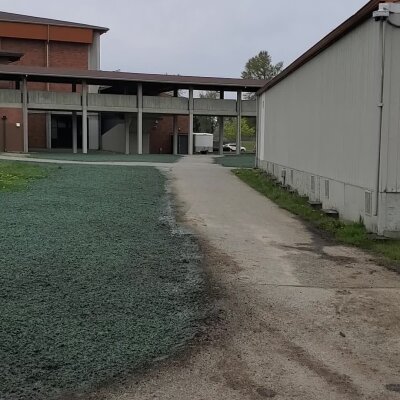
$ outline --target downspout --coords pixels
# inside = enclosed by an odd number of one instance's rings
[[[49,50],[50,36],[50,25],[47,25],[47,33],[46,50],[46,68],[49,68],[49,57],[50,57],[49,53],[50,49]],[[50,91],[50,84],[51,83],[47,82],[47,91]]]
[[[259,97],[260,96],[256,95],[256,151],[255,164],[255,168],[258,168],[259,166],[258,158],[259,154],[258,155],[259,147],[259,135],[260,131],[259,126],[260,122],[259,117]]]
[[[380,22],[381,53],[381,69],[380,86],[379,105],[378,103],[379,111],[379,116],[378,155],[377,173],[376,190],[376,203],[375,212],[374,216],[378,216],[379,212],[381,176],[381,152],[382,146],[383,120],[384,94],[385,72],[385,59],[386,51],[385,53],[386,39],[386,20],[382,19]]]
[[[3,142],[4,152],[7,152],[7,134],[6,130],[7,126],[7,116],[4,115],[2,118],[3,124]]]

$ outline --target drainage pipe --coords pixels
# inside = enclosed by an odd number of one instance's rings
[[[374,215],[378,217],[379,211],[380,194],[381,176],[381,164],[382,156],[381,158],[382,142],[382,133],[383,129],[382,125],[383,121],[384,92],[385,76],[385,59],[386,51],[385,53],[386,39],[386,20],[381,20],[380,23],[381,54],[381,75],[380,84],[379,105],[378,103],[379,111],[379,131],[378,154],[377,172],[376,189],[376,200],[375,211]]]

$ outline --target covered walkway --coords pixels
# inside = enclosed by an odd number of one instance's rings
[[[81,138],[82,153],[86,154],[90,148],[102,148],[99,115],[110,113],[118,116],[118,120],[113,122],[110,131],[114,129],[111,141],[119,141],[118,148],[127,153],[144,154],[144,143],[148,143],[149,137],[144,131],[145,120],[144,116],[167,115],[173,116],[173,153],[178,154],[178,137],[179,133],[177,121],[178,116],[188,116],[188,154],[193,154],[193,119],[195,115],[215,116],[220,119],[220,127],[219,152],[223,152],[223,117],[237,117],[237,143],[241,142],[241,126],[240,121],[242,117],[257,117],[256,100],[242,100],[242,92],[256,92],[264,85],[265,81],[224,78],[193,77],[99,71],[82,71],[8,65],[0,65],[0,80],[14,82],[12,89],[0,89],[0,108],[3,112],[3,120],[21,128],[21,136],[22,152],[29,152],[29,137],[28,114],[40,112],[54,112],[72,115],[72,152],[78,153],[78,131]],[[39,91],[34,89],[37,82],[59,85],[60,91]],[[196,91],[218,91],[220,99],[195,98]],[[47,126],[47,149],[51,148],[51,126]],[[225,99],[225,92],[236,92],[236,99]],[[7,151],[7,134],[4,122],[3,135],[5,144],[3,150]],[[21,113],[19,122],[19,113],[10,118],[5,111],[16,110]],[[184,96],[178,96],[180,90],[185,92]],[[78,115],[81,122],[78,128]]]

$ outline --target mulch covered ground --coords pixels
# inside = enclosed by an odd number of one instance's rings
[[[249,153],[247,154],[243,154],[239,155],[233,154],[227,154],[222,157],[216,157],[214,158],[215,162],[216,163],[221,165],[225,167],[242,168],[254,168],[255,166],[255,154]]]
[[[76,392],[86,392],[124,377],[147,366],[155,359],[172,353],[194,335],[205,308],[203,297],[205,286],[200,267],[199,249],[192,236],[180,230],[175,224],[165,191],[165,179],[156,169],[106,166],[47,166],[48,177],[30,182],[27,189],[12,192],[0,190],[0,399],[50,399]]]

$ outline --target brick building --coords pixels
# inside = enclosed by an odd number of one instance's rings
[[[9,13],[0,12],[0,64],[10,63],[21,65],[40,67],[70,68],[80,70],[96,70],[100,68],[100,36],[109,30],[107,28]],[[72,147],[70,135],[65,133],[71,128],[71,114],[57,113],[29,112],[29,142],[30,148]],[[18,130],[18,125],[22,119],[21,110],[1,108],[0,112],[3,122],[8,124],[7,151],[20,151],[22,144],[21,134]],[[79,91],[80,88],[65,84],[39,83],[30,82],[27,90],[52,91]],[[99,142],[99,116],[95,114],[88,117],[89,131],[89,136],[92,148],[98,148]],[[18,84],[14,82],[2,82],[0,84],[1,89],[15,89]],[[88,90],[96,91],[97,87],[93,87]]]
[[[0,12],[0,64],[6,64],[10,63],[27,66],[81,70],[100,70],[100,36],[109,30],[107,28],[57,20]],[[28,116],[29,122],[29,149],[72,148],[72,114],[64,112],[36,112],[30,111]],[[172,153],[172,140],[173,120],[172,116],[153,116],[146,125],[149,135],[149,149],[151,153]],[[1,108],[0,112],[3,122],[7,124],[7,151],[22,151],[22,133],[20,132],[21,110]],[[110,126],[109,121],[115,121],[115,116],[106,114],[101,117],[97,114],[89,114],[88,118],[89,140],[89,149],[101,149],[101,136],[105,133],[101,126]],[[44,91],[81,91],[80,87],[66,84],[46,83],[35,83],[30,82],[27,90]],[[187,135],[188,129],[188,118],[182,115],[178,120],[180,135]],[[0,81],[0,89],[17,89],[18,83]],[[91,86],[88,91],[97,92],[99,88]],[[78,135],[78,148],[81,144],[81,134],[79,130]],[[106,119],[102,125],[101,118]],[[182,141],[186,143],[183,137]]]
[[[241,117],[256,117],[256,101],[242,101],[242,92],[255,92],[264,85],[263,81],[228,78],[149,74],[114,71],[101,71],[100,66],[100,36],[107,32],[107,28],[57,20],[0,12],[0,152],[25,152],[55,148],[70,149],[75,153],[81,148],[83,153],[99,149],[130,154],[163,153],[192,154],[194,147],[194,117],[217,117],[219,121],[218,148],[221,155],[223,151],[223,120],[227,117],[237,119],[237,142],[241,137]],[[214,91],[220,94],[219,99],[194,98],[197,91]],[[224,99],[224,93],[234,91],[238,99]],[[177,95],[186,92],[185,96]]]

